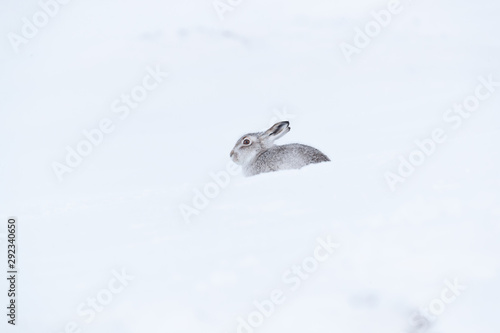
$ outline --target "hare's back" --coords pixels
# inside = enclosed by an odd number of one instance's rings
[[[327,156],[317,149],[306,145],[294,143],[296,144],[290,144],[278,146],[275,146],[262,153],[257,160],[258,164],[265,165],[272,170],[289,169],[297,169],[309,164],[329,161]]]

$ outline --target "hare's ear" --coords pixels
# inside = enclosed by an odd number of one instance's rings
[[[271,141],[271,142],[276,140],[284,135],[290,131],[289,122],[287,121],[283,121],[275,124],[270,128],[262,134],[262,137]]]

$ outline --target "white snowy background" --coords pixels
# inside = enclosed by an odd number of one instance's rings
[[[403,3],[403,11],[348,64],[339,47],[342,42],[352,43],[356,27],[362,28],[371,20],[370,11],[387,8],[387,0],[243,1],[221,21],[210,0],[172,1],[71,0],[16,53],[7,36],[11,31],[20,35],[24,17],[30,18],[41,9],[37,1],[0,1],[0,116],[0,232],[2,271],[6,263],[6,218],[13,215],[19,218],[19,293],[18,326],[8,326],[3,305],[1,332],[64,332],[67,324],[75,321],[82,332],[237,332],[239,316],[246,318],[255,308],[253,302],[266,300],[273,289],[285,290],[286,300],[255,332],[338,332],[347,333],[388,332],[417,332],[410,324],[411,314],[441,296],[446,281],[457,279],[467,287],[423,333],[500,332],[500,281],[500,194],[499,190],[500,88],[455,130],[441,118],[447,109],[475,92],[479,76],[500,78],[500,4],[494,1],[418,0]],[[297,142],[312,145],[327,154],[333,162],[253,177],[235,176],[188,225],[180,212],[181,204],[192,205],[194,193],[212,181],[210,173],[225,170],[233,144],[244,133],[266,129],[285,110],[293,128],[279,143]],[[383,175],[398,170],[398,155],[408,156],[416,147],[414,141],[428,138],[436,127],[444,128],[449,138],[404,182],[391,191]],[[95,129],[103,118],[111,118],[116,128],[60,183],[52,168],[53,162],[64,163],[67,145],[74,148],[84,137],[81,131]],[[342,246],[292,293],[281,275],[313,254],[317,238],[329,235]],[[158,67],[170,74],[125,120],[112,112],[111,103],[141,83],[149,68]],[[135,278],[89,323],[76,313],[78,306],[107,286],[114,270],[124,270]],[[2,277],[0,304],[6,304],[7,283]]]

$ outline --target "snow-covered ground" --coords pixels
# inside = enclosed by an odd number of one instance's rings
[[[18,326],[11,328],[2,309],[1,332],[223,332],[340,332],[344,333],[499,332],[500,282],[500,194],[499,189],[500,87],[483,81],[500,81],[499,3],[492,1],[421,0],[401,3],[389,23],[347,62],[340,45],[354,45],[356,31],[374,22],[371,14],[396,5],[374,0],[230,1],[232,10],[218,14],[211,0],[173,1],[71,1],[58,9],[34,35],[13,48],[12,33],[22,37],[23,16],[30,20],[42,9],[37,1],[3,1],[0,7],[1,89],[0,229],[1,257],[5,261],[7,216],[19,217],[19,267]],[[277,143],[297,142],[312,145],[328,155],[333,162],[247,178],[228,174],[229,152],[241,134],[262,130],[277,120],[290,120],[292,130]],[[416,140],[428,142],[437,128],[442,139],[408,177],[399,176],[400,158],[420,157]],[[473,101],[478,92],[483,96],[474,112],[449,111],[457,103]],[[81,159],[70,157],[75,167],[67,166],[68,149],[79,149],[92,151]],[[330,252],[322,247],[323,262],[317,262],[318,244],[330,241],[341,245]],[[128,107],[122,96],[134,93],[144,99]],[[7,282],[2,278],[0,304],[7,304]],[[406,181],[390,186],[386,178],[389,172]],[[97,145],[87,146],[83,132],[94,133]],[[280,304],[269,305],[275,294]],[[200,198],[206,190],[211,197]]]

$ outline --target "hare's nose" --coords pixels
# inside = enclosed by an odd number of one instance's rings
[[[232,157],[234,155],[234,151],[233,149],[230,153],[230,157]]]

